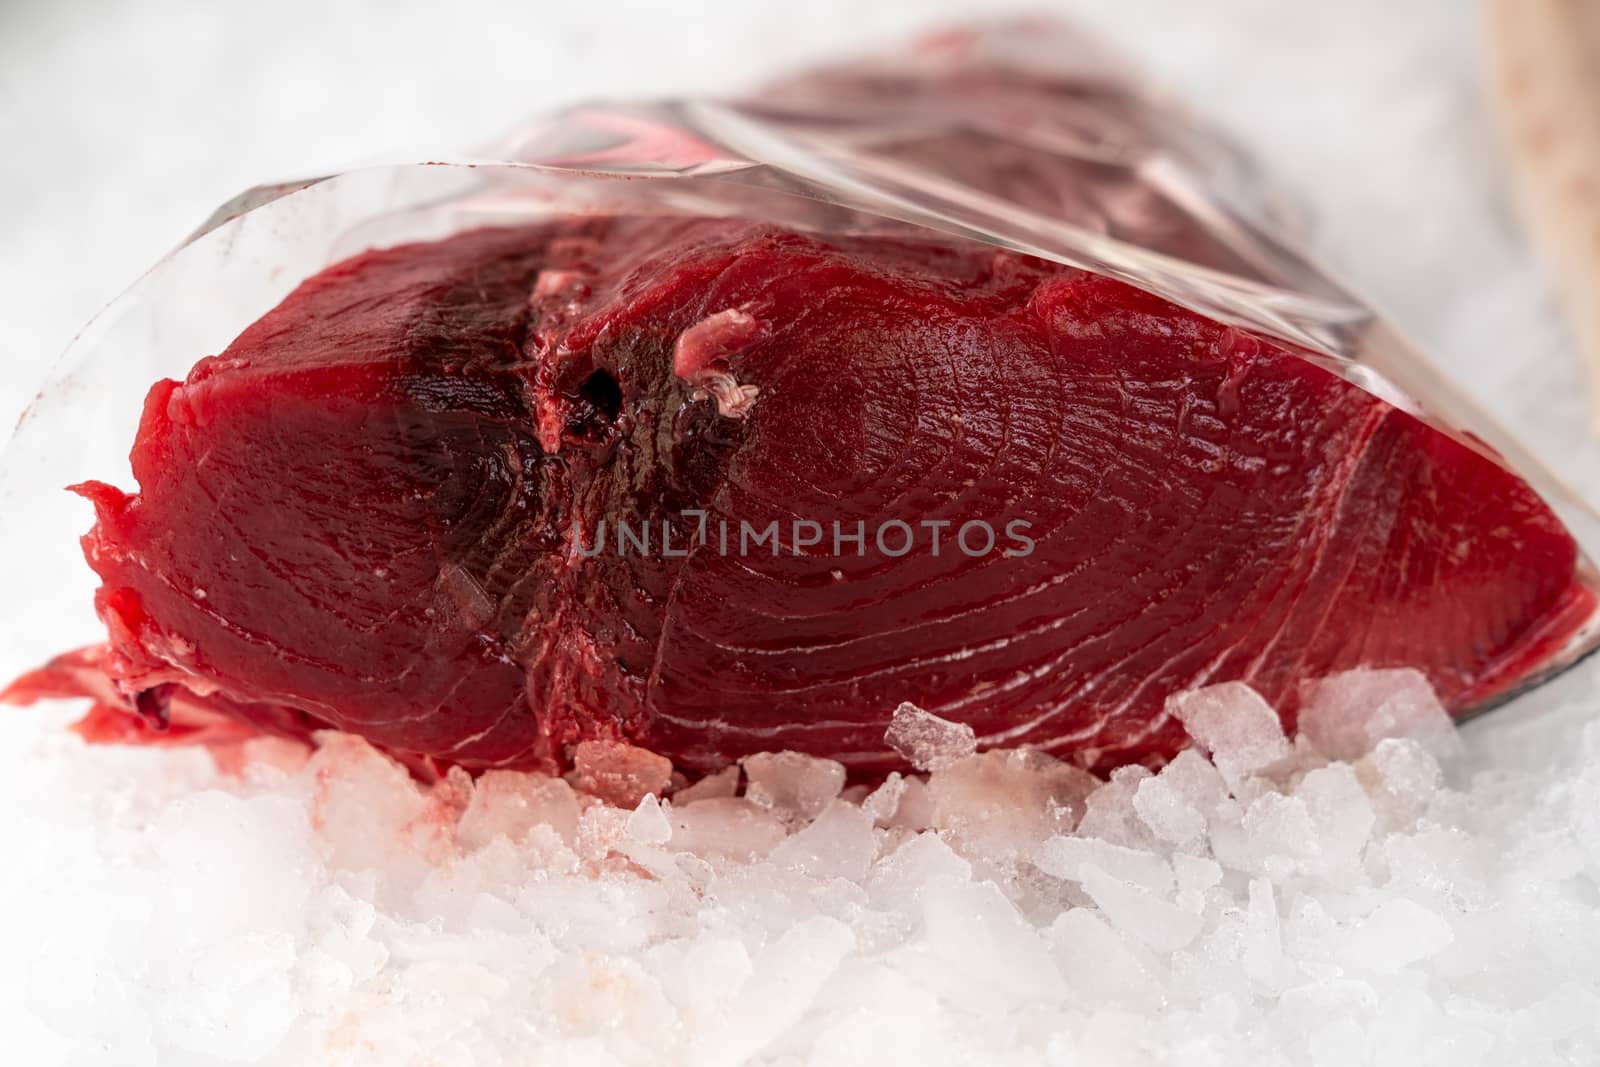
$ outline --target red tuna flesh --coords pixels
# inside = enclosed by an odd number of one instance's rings
[[[194,711],[290,735],[336,726],[412,760],[559,769],[580,739],[629,740],[701,771],[761,750],[793,749],[837,758],[864,773],[901,766],[883,731],[901,700],[974,727],[981,745],[1034,746],[1097,768],[1170,756],[1187,738],[1162,709],[1168,694],[1195,685],[1242,678],[1290,713],[1300,680],[1355,666],[1416,666],[1457,713],[1500,697],[1540,670],[1596,610],[1573,540],[1530,487],[1489,460],[1275,343],[1205,319],[1120,283],[979,244],[906,238],[805,236],[743,221],[617,216],[490,230],[359,255],[314,276],[218,355],[151,389],[132,457],[139,493],[88,483],[99,520],[84,542],[110,638],[101,681],[81,658],[26,680],[15,693],[98,692],[100,732],[119,705],[154,721]],[[994,550],[970,556],[954,539],[974,519],[998,532]],[[739,549],[739,530],[775,523],[780,538]],[[649,551],[617,545],[621,525],[652,538]]]

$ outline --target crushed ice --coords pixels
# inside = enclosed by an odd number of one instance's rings
[[[972,726],[947,720],[924,710],[911,702],[904,702],[896,708],[886,734],[888,744],[918,770],[931,771],[944,769],[976,752],[976,736]]]
[[[1041,752],[974,752],[971,732],[907,704],[890,727],[890,742],[928,772],[850,786],[840,763],[789,753],[763,754],[688,786],[655,756],[622,744],[581,747],[571,780],[497,771],[422,787],[359,740],[332,737],[308,760],[276,742],[257,742],[240,778],[218,773],[202,753],[85,749],[63,736],[23,743],[19,716],[1,724],[12,848],[0,881],[0,1003],[16,1005],[6,1041],[42,1062],[97,1064],[617,1064],[1544,1063],[1600,1060],[1600,937],[1593,920],[1600,861],[1600,725],[1561,734],[1513,770],[1468,775],[1461,741],[1420,679],[1406,672],[1356,672],[1307,689],[1298,739],[1285,738],[1266,702],[1239,684],[1181,695],[1169,707],[1198,743],[1158,772],[1126,767],[1105,783]]]

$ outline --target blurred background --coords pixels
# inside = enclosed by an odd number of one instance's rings
[[[466,152],[532,112],[581,97],[731,92],[798,63],[872,47],[940,23],[1016,9],[972,0],[813,0],[805,4],[615,0],[581,4],[463,0],[447,5],[299,0],[247,5],[195,0],[0,2],[0,360],[0,412],[6,421],[32,397],[45,370],[84,322],[229,197],[253,183],[315,174],[380,155],[422,158]],[[1547,452],[1563,453],[1582,417],[1581,374],[1504,195],[1501,164],[1481,88],[1474,4],[1458,0],[1208,0],[1060,0],[1021,6],[1075,17],[1107,38],[1196,108],[1232,129],[1309,203],[1316,249]]]

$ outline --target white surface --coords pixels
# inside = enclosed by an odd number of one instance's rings
[[[921,985],[865,969],[830,993],[852,1005],[877,1002],[887,1017],[804,1015],[804,990],[755,990],[756,1024],[787,1035],[784,1011],[800,1010],[798,1032],[767,1048],[773,1062],[846,1063],[846,1053],[961,1052],[960,1033],[895,1029],[894,1019],[956,1019],[985,1050],[1031,1048],[1029,1062],[1350,1063],[1582,1062],[1593,1058],[1599,957],[1596,738],[1574,714],[1492,720],[1471,736],[1462,790],[1380,831],[1357,884],[1274,871],[1266,889],[1232,881],[1197,934],[1180,914],[1146,927],[1137,867],[1080,874],[1083,907],[1052,936],[1019,926],[995,883],[1026,896],[1033,877],[971,882],[941,854],[921,858],[968,888],[882,910],[884,929],[839,927],[850,890],[803,873],[782,882],[803,941],[786,941],[724,893],[735,942],[673,964],[666,948],[650,964],[733,974],[761,947],[798,953],[798,977],[869,952],[877,934],[957,954],[908,964]],[[434,1049],[417,1063],[493,1063],[490,1048],[516,1049],[519,1023],[562,996],[574,1015],[571,1061],[633,1063],[690,1046],[616,1043],[627,1027],[687,1026],[728,1006],[649,973],[659,998],[606,935],[623,927],[606,912],[558,931],[520,884],[559,859],[475,853],[429,874],[360,875],[406,792],[391,782],[362,816],[350,814],[337,841],[310,828],[312,781],[301,778],[189,795],[218,781],[195,756],[82,751],[59,736],[60,716],[7,711],[0,725],[0,803],[13,814],[0,886],[0,1022],[8,1055],[35,1064],[321,1063],[295,1042],[342,1035],[345,1062],[368,1062],[364,1041]],[[492,5],[468,0],[437,8],[285,0],[271,5],[91,3],[0,5],[0,325],[0,408],[14,413],[81,322],[229,195],[258,180],[310,173],[396,148],[451,149],[481,141],[527,112],[572,97],[711,90],[745,83],[785,64],[867,44],[975,3]],[[1539,274],[1521,250],[1503,200],[1473,74],[1472,29],[1463,0],[1215,1],[1058,4],[1086,15],[1204,110],[1234,126],[1316,205],[1318,244],[1331,260],[1566,470],[1600,472],[1593,443],[1579,444],[1577,372]],[[1112,807],[1175,839],[1193,835],[1199,817],[1176,791],[1153,787]],[[1234,940],[1241,961],[1184,971],[1184,937]],[[501,988],[480,973],[484,943],[502,945],[536,976]],[[664,937],[686,897],[616,903]],[[1321,844],[1346,849],[1362,831],[1338,804]],[[1260,833],[1294,836],[1295,805],[1268,802]],[[1294,894],[1349,909],[1345,926],[1292,908]],[[293,1006],[322,1011],[283,1046]],[[1028,1016],[1029,993],[1053,996],[1049,1019]],[[655,819],[646,811],[628,825],[648,845]],[[1411,883],[1375,896],[1361,885],[1388,885],[1400,870]],[[971,981],[975,959],[1008,963]],[[1314,788],[1336,798],[1344,785],[1325,775]],[[1284,978],[1282,951],[1298,953],[1294,980]],[[993,938],[969,958],[965,937]]]

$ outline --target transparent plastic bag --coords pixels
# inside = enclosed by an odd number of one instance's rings
[[[77,539],[93,520],[87,505],[61,488],[90,477],[130,485],[127,453],[150,382],[183,375],[200,355],[216,353],[317,269],[363,249],[443,236],[486,225],[580,213],[644,212],[754,218],[802,231],[861,234],[929,232],[978,241],[1116,278],[1216,320],[1298,346],[1331,371],[1495,459],[1531,484],[1566,523],[1590,559],[1600,553],[1600,518],[1365,304],[1297,250],[1296,209],[1236,149],[1057,23],[1025,20],[932,36],[910,51],[808,74],[741,99],[605,103],[574,107],[531,122],[476,157],[374,165],[308,180],[255,188],[228,203],[88,326],[23,419],[5,457],[0,499],[8,546],[6,585],[13,597],[3,633],[13,669],[103,637],[91,608],[94,579],[81,560]],[[1557,674],[1600,643],[1592,622],[1544,672]]]

